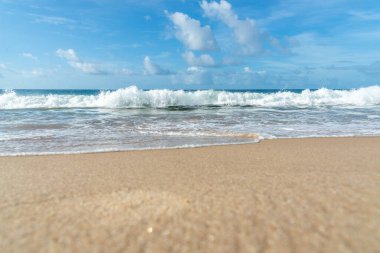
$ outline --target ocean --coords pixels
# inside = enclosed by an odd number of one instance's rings
[[[380,85],[348,90],[333,90],[324,88],[316,90],[179,90],[142,90],[135,86],[114,90],[0,90],[0,156],[15,155],[73,153],[188,147],[243,143],[254,143],[263,139],[344,136],[380,136]]]

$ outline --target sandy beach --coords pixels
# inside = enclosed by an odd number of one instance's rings
[[[0,252],[212,252],[380,252],[380,137],[375,137],[351,138],[321,138],[266,140],[256,144],[220,146],[197,148],[66,155],[0,157]]]

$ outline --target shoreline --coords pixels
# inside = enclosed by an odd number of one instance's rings
[[[130,149],[123,149],[91,151],[77,151],[73,152],[69,151],[65,152],[56,152],[28,153],[5,154],[5,155],[0,154],[0,158],[5,157],[18,157],[41,156],[51,156],[70,155],[93,154],[121,153],[127,152],[142,151],[167,150],[195,149],[200,148],[216,147],[225,146],[253,145],[262,143],[262,142],[282,140],[296,140],[319,139],[329,139],[362,138],[380,138],[380,135],[368,135],[364,136],[326,136],[304,137],[281,137],[277,138],[259,139],[253,142],[245,142],[213,144],[209,144],[189,146],[161,147],[158,148],[154,147],[150,148]]]
[[[380,137],[319,137],[313,138],[264,140],[259,143],[177,149],[168,149],[79,154],[0,157],[0,252],[121,252],[353,252],[376,252],[380,250]]]

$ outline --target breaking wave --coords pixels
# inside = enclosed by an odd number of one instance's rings
[[[208,90],[190,91],[177,90],[177,91],[163,89],[161,90],[149,90],[147,91],[139,89],[135,86],[119,89],[115,91],[102,91],[96,95],[81,95],[77,94],[63,95],[59,94],[37,95],[21,95],[12,90],[4,91],[0,96],[0,109],[46,108],[159,108],[182,107],[221,106],[241,106],[274,107],[306,107],[329,106],[369,106],[380,105],[380,86],[373,86],[349,90],[333,90],[324,88],[313,91],[309,90],[305,90],[299,93],[290,91],[282,91],[270,93],[250,92],[239,92]]]

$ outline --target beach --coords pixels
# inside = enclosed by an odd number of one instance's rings
[[[59,155],[0,157],[0,252],[380,252],[380,137],[341,137],[337,138],[314,138],[265,140],[255,144],[216,146],[193,148]]]

